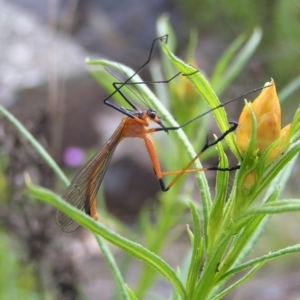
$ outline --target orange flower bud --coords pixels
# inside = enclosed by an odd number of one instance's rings
[[[263,90],[253,103],[249,103],[250,106],[256,119],[256,141],[254,151],[258,150],[258,155],[261,156],[266,151],[269,146],[275,142],[279,143],[274,150],[268,155],[267,161],[270,162],[277,158],[284,151],[288,144],[290,136],[290,124],[285,127],[286,128],[281,129],[281,110],[276,91],[275,82],[272,80]],[[249,108],[245,106],[240,116],[236,136],[236,143],[242,153],[246,152],[250,143],[251,135],[251,131],[253,127]]]

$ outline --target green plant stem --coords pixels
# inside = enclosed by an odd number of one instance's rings
[[[240,279],[235,282],[235,283],[231,285],[222,292],[216,296],[211,299],[213,300],[217,300],[221,299],[225,296],[230,292],[248,280],[264,265],[264,263],[260,263],[255,266],[244,276]]]
[[[120,271],[117,266],[114,258],[110,250],[105,242],[102,237],[96,234],[95,233],[95,237],[100,248],[108,264],[116,283],[117,283],[118,291],[118,295],[120,295],[122,300],[130,300],[131,298],[129,295],[124,282],[121,274]]]
[[[299,244],[284,248],[274,252],[271,252],[265,255],[249,261],[229,270],[227,273],[225,273],[223,277],[227,277],[230,275],[235,274],[250,267],[252,267],[258,264],[273,260],[277,258],[279,258],[289,254],[296,253],[300,252],[300,244]],[[222,279],[223,278],[219,279],[222,280]]]
[[[192,298],[197,281],[200,267],[203,256],[203,242],[201,239],[200,218],[196,208],[193,202],[189,201],[191,213],[192,213],[193,221],[194,232],[192,246],[193,244],[193,250],[191,258],[190,265],[186,281],[186,288],[188,296],[189,299],[193,299]]]
[[[202,299],[206,299],[211,292],[214,287],[215,282],[214,278],[218,268],[218,266],[225,251],[232,237],[232,233],[229,232],[220,239],[216,241],[217,246],[213,253],[207,253],[207,258],[204,266],[199,280],[194,292],[192,300]]]
[[[159,214],[158,219],[155,225],[155,230],[154,230],[150,240],[147,240],[147,248],[155,253],[160,253],[162,248],[165,243],[165,238],[169,229],[174,223],[172,211],[172,203],[165,201],[168,203],[161,204],[161,209]],[[140,277],[139,278],[135,292],[136,295],[140,300],[151,285],[153,281],[153,278],[155,274],[155,270],[149,266],[145,266]]]
[[[99,223],[96,222],[83,212],[66,202],[60,197],[52,192],[44,188],[38,187],[27,181],[27,186],[31,196],[35,198],[51,204],[55,206],[63,212],[67,214],[75,220],[82,226],[87,228],[95,234],[98,234],[105,239],[134,257],[141,260],[154,268],[158,272],[169,280],[180,295],[182,299],[186,300],[186,292],[181,282],[172,268],[158,256],[152,252],[138,244],[131,241],[108,229]]]

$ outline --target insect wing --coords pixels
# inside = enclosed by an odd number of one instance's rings
[[[119,126],[113,135],[109,140],[90,160],[85,166],[74,178],[62,197],[65,200],[72,205],[90,215],[91,207],[96,199],[96,195],[103,179],[113,154],[122,137],[122,130],[123,126]],[[79,224],[69,216],[58,210],[56,218],[56,223],[66,232],[71,232],[75,230],[79,227]]]

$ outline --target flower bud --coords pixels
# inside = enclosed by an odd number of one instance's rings
[[[270,152],[267,158],[267,162],[271,162],[284,152],[289,142],[290,136],[290,124],[281,129],[281,110],[279,100],[277,96],[275,84],[273,80],[265,85],[266,86],[260,94],[254,101],[255,102],[249,104],[256,119],[256,134],[255,132],[256,139],[254,149],[258,154],[258,156],[263,155],[268,148],[274,143],[278,143],[275,149]],[[236,142],[238,147],[242,153],[245,153],[249,146],[251,137],[251,133],[253,126],[250,112],[248,107],[245,106],[240,116],[236,136]]]

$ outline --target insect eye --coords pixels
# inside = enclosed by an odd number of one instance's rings
[[[156,111],[154,110],[148,110],[147,115],[148,113],[148,115],[151,119],[155,119],[156,117]]]

